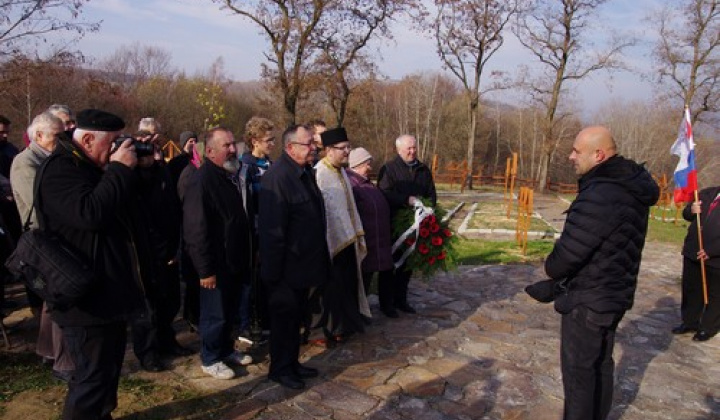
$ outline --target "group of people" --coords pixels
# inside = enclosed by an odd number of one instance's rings
[[[185,281],[184,317],[196,327],[202,341],[202,371],[215,378],[230,379],[236,375],[228,364],[247,365],[254,360],[234,347],[235,332],[269,327],[269,379],[291,389],[304,389],[306,379],[318,376],[319,370],[299,363],[300,346],[311,328],[319,328],[330,346],[364,330],[372,317],[366,296],[373,278],[377,273],[380,310],[388,319],[415,312],[408,299],[408,283],[412,273],[404,266],[395,267],[391,244],[391,218],[398,210],[424,200],[434,205],[437,199],[430,169],[417,159],[417,140],[408,134],[396,138],[397,157],[380,168],[375,184],[370,179],[374,158],[364,147],[353,147],[345,128],[327,129],[322,121],[288,127],[281,135],[282,150],[275,162],[270,159],[276,142],[274,123],[265,118],[252,117],[243,134],[247,151],[241,155],[234,134],[223,126],[211,129],[203,135],[204,161],[198,154],[200,138],[189,130],[179,135],[184,153],[166,163],[159,148],[159,124],[153,119],[143,119],[134,139],[120,138],[127,125],[119,116],[93,108],[74,115],[67,107],[54,106],[36,117],[28,129],[29,144],[21,154],[7,146],[7,121],[0,117],[0,186],[17,213],[15,225],[52,231],[92,262],[98,281],[73,308],[62,310],[31,301],[42,320],[38,351],[54,363],[55,374],[68,382],[63,419],[110,419],[117,402],[117,387],[126,344],[126,329],[130,326],[134,350],[145,370],[162,370],[160,355],[189,355],[190,351],[177,343],[172,323],[181,305],[180,279]],[[544,265],[550,279],[537,299],[554,302],[561,315],[561,364],[565,396],[564,419],[606,419],[611,407],[614,369],[613,352],[615,332],[626,311],[632,308],[650,208],[658,199],[659,188],[645,167],[617,154],[616,142],[607,128],[596,126],[583,129],[574,141],[570,159],[579,177],[579,192],[567,212],[565,227]],[[696,341],[705,341],[719,330],[717,306],[698,304],[698,261],[708,262],[710,277],[715,276],[714,243],[703,250],[689,236],[684,251],[683,322],[673,333],[695,332]],[[715,206],[720,195],[717,188],[701,192],[701,199],[686,208],[687,219],[697,213],[716,234]],[[3,248],[12,249],[12,238],[7,208],[2,206]],[[717,297],[716,286],[710,286],[711,301]]]
[[[274,124],[266,118],[254,117],[245,125],[243,154],[238,153],[241,145],[228,128],[212,128],[200,139],[193,131],[179,135],[183,153],[166,163],[161,150],[160,124],[152,118],[143,118],[132,138],[123,136],[127,124],[117,115],[97,109],[86,109],[75,115],[66,106],[55,106],[35,117],[27,131],[29,143],[23,152],[0,153],[7,161],[6,194],[16,213],[17,235],[23,229],[44,229],[56,235],[92,264],[98,280],[81,300],[68,310],[31,302],[41,320],[37,351],[53,366],[54,375],[68,383],[63,419],[110,419],[117,402],[117,388],[129,330],[133,348],[142,368],[153,373],[164,369],[163,356],[186,356],[193,352],[177,342],[173,322],[180,309],[201,338],[202,371],[217,379],[231,379],[236,373],[229,365],[248,365],[253,357],[236,349],[235,338],[257,328],[269,329],[270,379],[295,390],[305,387],[305,379],[319,375],[316,369],[299,364],[299,347],[311,329],[321,330],[329,346],[363,331],[372,316],[366,297],[373,274],[379,272],[379,290],[382,313],[396,319],[399,310],[414,313],[407,299],[407,283],[411,273],[404,267],[394,267],[389,224],[394,211],[422,199],[437,200],[429,168],[417,160],[417,140],[407,134],[396,139],[398,158],[380,169],[379,188],[369,180],[373,156],[364,148],[353,148],[344,128],[327,130],[322,120],[290,127],[282,133],[282,151],[276,161],[270,160],[276,140]],[[7,234],[5,252],[12,251],[12,236]],[[185,282],[185,297],[181,297],[181,280]],[[204,144],[201,160],[198,144]]]

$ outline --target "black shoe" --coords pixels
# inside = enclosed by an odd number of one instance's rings
[[[287,388],[295,390],[299,390],[305,388],[305,382],[301,379],[292,375],[284,375],[278,376],[272,375],[268,375],[269,379]]]
[[[671,330],[673,334],[679,335],[680,334],[684,334],[692,332],[697,332],[699,328],[695,327],[692,327],[683,323],[676,327],[675,327]]]
[[[161,353],[166,355],[173,356],[182,357],[189,356],[195,353],[194,350],[184,347],[182,347],[179,343],[175,342],[173,344],[166,346],[161,349]]]
[[[396,309],[392,307],[381,307],[381,311],[386,317],[391,318],[399,318],[399,315]]]
[[[160,362],[156,354],[149,354],[142,358],[140,364],[142,369],[148,372],[156,373],[165,370],[164,366]]]
[[[407,303],[406,302],[401,304],[396,304],[395,307],[401,311],[411,314],[417,314],[416,310]]]
[[[301,379],[306,379],[313,378],[319,376],[319,372],[318,370],[314,368],[301,365],[299,365],[294,369],[294,373]]]
[[[703,342],[708,340],[713,337],[717,334],[717,332],[713,333],[709,333],[705,331],[699,331],[691,338],[695,341]]]

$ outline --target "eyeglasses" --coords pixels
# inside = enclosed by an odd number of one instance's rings
[[[273,143],[277,140],[273,137],[271,137],[269,138],[260,140],[261,143]]]
[[[291,144],[295,144],[308,147],[312,147],[316,145],[315,144],[314,142],[305,143],[297,142],[290,142]]]
[[[337,146],[328,146],[330,147],[337,150],[340,150],[348,152],[352,150],[352,147],[350,146],[341,146],[343,147]]]

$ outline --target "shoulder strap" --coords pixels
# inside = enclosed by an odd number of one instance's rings
[[[42,212],[40,210],[40,187],[43,175],[47,166],[51,161],[59,156],[57,153],[51,153],[49,157],[42,163],[35,176],[33,190],[33,203],[27,219],[23,228],[26,232],[29,228],[30,218],[34,210],[36,212],[38,224],[38,229],[45,230],[45,226]],[[98,244],[98,236],[96,232],[93,236],[93,248],[91,258],[92,265],[95,266]],[[56,147],[62,147],[59,143]]]
[[[30,219],[34,210],[38,221],[38,228],[44,230],[44,223],[41,211],[40,210],[40,193],[39,193],[41,181],[47,166],[51,161],[57,157],[56,153],[51,153],[38,169],[34,180],[33,191],[33,202],[27,219],[23,228],[26,232],[29,229]]]

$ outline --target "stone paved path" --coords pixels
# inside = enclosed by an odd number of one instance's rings
[[[200,373],[198,356],[175,360],[173,370],[158,375],[136,374],[165,381],[188,384],[208,391],[210,395],[230,393],[237,395],[237,407],[223,419],[441,420],[445,419],[560,420],[562,411],[562,388],[559,367],[559,317],[550,306],[536,303],[523,292],[524,286],[543,277],[540,265],[509,265],[461,267],[458,271],[438,276],[430,283],[412,280],[410,300],[419,313],[388,320],[373,306],[376,317],[366,333],[353,338],[333,349],[310,345],[303,347],[302,362],[322,370],[321,377],[309,380],[307,389],[299,392],[287,390],[265,379],[267,362],[250,366],[244,376],[230,381],[212,380]],[[720,420],[720,337],[701,344],[692,341],[690,336],[672,336],[669,329],[678,322],[680,257],[675,247],[648,242],[642,265],[635,307],[626,316],[619,328],[615,353],[616,367],[616,396],[610,419],[637,420]],[[180,339],[198,348],[198,339],[186,332]],[[128,353],[126,370],[137,371],[135,358]],[[151,418],[159,407],[151,407],[141,413]]]
[[[230,392],[238,394],[238,406],[226,419],[375,419],[379,420],[502,419],[558,420],[562,411],[562,389],[559,368],[559,317],[550,306],[536,303],[523,292],[523,286],[543,276],[540,267],[531,265],[461,267],[457,272],[436,277],[431,283],[412,281],[410,300],[420,313],[390,320],[378,314],[368,332],[332,349],[310,345],[303,348],[303,362],[322,370],[322,377],[308,381],[309,388],[301,392],[289,391],[264,379],[265,364],[250,366],[248,375],[229,382],[208,379],[200,373],[196,358],[179,362],[173,371],[164,374],[171,380],[180,380],[214,392]],[[693,342],[689,336],[672,337],[669,330],[678,320],[680,259],[676,248],[649,243],[645,253],[635,307],[627,314],[619,329],[615,354],[617,373],[615,405],[610,418],[629,420],[685,420],[720,419],[720,337],[701,344]]]

